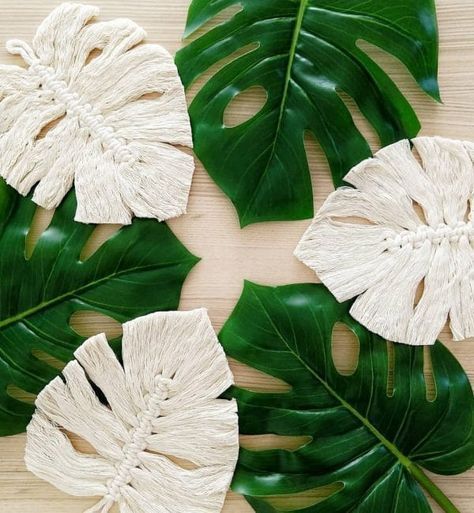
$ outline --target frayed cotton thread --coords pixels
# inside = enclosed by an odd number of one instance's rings
[[[122,345],[123,366],[117,359],[103,334],[88,339],[75,353],[76,360],[67,365],[63,373],[64,379],[56,378],[39,395],[36,402],[37,409],[28,428],[25,458],[28,469],[66,493],[77,496],[98,496],[102,498],[85,513],[107,513],[116,502],[122,513],[181,513],[188,510],[197,513],[218,513],[222,508],[238,457],[238,424],[236,402],[217,398],[234,382],[228,364],[204,309],[187,312],[156,313],[125,324]],[[94,447],[98,454],[84,454],[76,451],[63,430],[75,433]],[[193,464],[194,468],[183,468],[169,458],[183,459]],[[99,400],[91,382],[103,392],[107,405]]]
[[[69,189],[75,184],[78,205],[75,220],[87,223],[112,223],[129,224],[133,216],[165,220],[185,213],[194,167],[194,159],[175,146],[192,147],[192,137],[184,90],[171,55],[159,45],[142,44],[146,34],[144,30],[128,19],[89,23],[100,12],[97,7],[66,3],[55,9],[40,26],[31,46],[22,41],[12,40],[7,43],[7,51],[20,55],[29,67],[0,66],[0,175],[21,194],[26,195],[36,185],[32,200],[48,210],[57,207]],[[151,93],[159,93],[157,98],[143,98]],[[94,50],[101,53],[93,59],[89,59]],[[50,131],[40,137],[47,126]]]
[[[440,138],[420,137],[412,141],[423,165],[416,159],[407,140],[388,146],[350,171],[344,180],[356,188],[341,187],[329,196],[296,248],[295,255],[318,274],[320,279],[341,302],[358,296],[351,309],[351,315],[367,328],[389,340],[414,345],[433,345],[449,317],[453,339],[460,340],[474,336],[474,220],[472,216],[474,205],[474,144]],[[421,299],[416,304],[416,295],[422,285]]]

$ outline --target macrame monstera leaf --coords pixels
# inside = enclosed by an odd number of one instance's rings
[[[310,441],[293,451],[277,449],[258,451],[242,448],[233,485],[234,490],[243,494],[258,513],[278,513],[298,510],[305,513],[341,513],[356,512],[427,513],[431,510],[418,483],[427,490],[446,512],[454,513],[458,511],[423,471],[422,467],[438,474],[457,474],[470,468],[474,463],[473,419],[474,399],[468,378],[454,356],[439,342],[430,349],[436,398],[428,401],[424,373],[423,349],[396,344],[386,345],[382,339],[368,331],[350,316],[348,303],[339,304],[322,284],[302,284],[273,288],[247,283],[238,305],[222,330],[220,338],[228,355],[260,371],[286,382],[292,388],[286,393],[265,393],[236,388],[231,395],[238,399],[240,430],[245,435],[275,434],[287,437],[309,437]],[[336,323],[344,323],[358,338],[360,346],[358,365],[352,375],[340,375],[332,358],[332,334]],[[331,484],[332,494],[324,500],[300,509],[302,494]]]
[[[196,80],[205,78],[207,73],[214,73],[197,94],[190,107],[196,152],[211,176],[237,207],[242,226],[259,221],[302,219],[313,216],[312,189],[304,143],[305,132],[309,132],[315,137],[328,158],[334,183],[338,186],[350,168],[371,154],[368,143],[355,124],[344,97],[349,95],[378,134],[383,146],[417,134],[420,126],[415,113],[391,79],[361,48],[359,42],[363,40],[387,51],[405,64],[420,86],[434,98],[438,98],[437,69],[437,25],[434,0],[371,0],[360,2],[349,0],[192,0],[185,35],[200,34],[197,38],[177,54],[176,61],[185,86],[189,88]],[[232,100],[252,87],[265,89],[266,102],[259,112],[238,126],[225,126],[224,115]],[[223,21],[203,35],[207,22]],[[226,9],[239,7],[240,11],[230,17]]]
[[[64,362],[72,360],[74,350],[86,340],[70,327],[70,318],[76,312],[85,310],[102,313],[122,322],[153,311],[174,309],[178,306],[182,284],[188,273],[197,261],[181,244],[165,224],[150,220],[136,220],[133,224],[118,231],[85,261],[80,254],[94,230],[93,225],[76,224],[72,219],[76,204],[74,196],[71,192],[55,213],[50,225],[41,235],[30,257],[25,257],[25,243],[36,209],[34,202],[20,196],[0,180],[0,436],[23,432],[34,410],[32,405],[15,399],[10,395],[12,385],[33,394],[39,393],[60,371],[44,362],[46,354]]]
[[[406,140],[385,148],[350,171],[345,180],[357,189],[342,187],[330,195],[296,249],[296,256],[314,270],[340,302],[358,296],[351,309],[351,315],[369,329],[389,340],[414,345],[433,344],[449,317],[454,340],[459,340],[474,336],[474,275],[472,271],[474,260],[474,231],[473,220],[474,168],[469,151],[474,155],[474,144],[444,139],[423,137],[413,140],[414,149],[422,160],[420,165]]]
[[[21,41],[8,41],[7,49],[12,53],[21,55],[29,67],[0,66],[0,173],[20,194],[26,194],[38,183],[32,200],[49,210],[57,206],[74,182],[78,201],[76,220],[87,223],[112,223],[129,224],[133,215],[162,220],[177,216],[185,212],[194,167],[193,158],[175,146],[192,146],[191,131],[183,88],[172,58],[167,51],[157,45],[142,44],[146,32],[130,20],[122,19],[97,23],[90,23],[99,11],[97,7],[66,3],[56,8],[39,27],[31,47]]]
[[[64,370],[64,382],[59,376],[49,384],[36,399],[37,410],[28,428],[25,460],[29,469],[67,493],[79,496],[101,496],[99,502],[88,511],[106,513],[117,502],[122,513],[148,513],[152,511],[163,513],[217,513],[221,510],[234,470],[238,454],[238,423],[235,402],[217,398],[234,382],[228,364],[205,310],[157,313],[123,324],[122,363],[118,361],[104,334],[89,338],[75,353],[77,361],[70,362]],[[98,453],[93,455],[77,452],[62,429],[75,433],[90,443]],[[193,464],[195,468],[183,468],[169,457],[184,459]],[[102,391],[105,402],[101,402],[91,382]]]

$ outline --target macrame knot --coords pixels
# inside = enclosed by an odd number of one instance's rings
[[[433,345],[448,320],[455,341],[474,337],[474,200],[474,144],[437,137],[420,137],[411,141],[405,140],[384,148],[352,169],[344,179],[351,187],[340,187],[329,196],[301,240],[295,252],[296,256],[316,272],[321,280],[340,302],[355,298],[350,311],[351,315],[364,326],[387,340],[414,345]]]
[[[474,237],[474,227],[471,221],[467,222],[460,221],[454,225],[450,225],[441,223],[435,228],[427,225],[421,225],[414,231],[407,230],[402,232],[391,238],[387,238],[388,245],[388,249],[392,249],[401,248],[408,245],[415,249],[422,247],[426,241],[439,245],[446,239],[450,244],[458,243],[462,237],[466,237],[470,242]]]
[[[129,443],[124,446],[123,451],[124,456],[121,462],[117,466],[117,475],[108,483],[108,492],[104,498],[108,501],[116,502],[120,496],[122,488],[130,483],[133,478],[132,470],[140,465],[140,454],[147,449],[147,439],[153,434],[153,420],[159,417],[161,413],[162,404],[168,397],[170,389],[172,385],[172,380],[158,375],[154,381],[154,390],[145,397],[147,408],[139,413],[137,416],[138,425],[131,430]]]
[[[27,64],[32,65],[39,61],[39,60],[32,48],[25,42],[21,40],[15,39],[11,39],[6,44],[6,48],[9,53],[13,55],[20,55],[24,60]]]
[[[58,103],[63,105],[67,113],[77,118],[82,128],[88,131],[91,136],[99,139],[104,147],[112,153],[115,161],[120,164],[132,165],[137,159],[127,145],[116,136],[115,131],[112,127],[107,125],[105,118],[101,112],[96,109],[89,103],[83,100],[79,94],[71,90],[66,82],[58,77],[52,68],[42,65],[36,57],[30,47],[24,42],[22,47],[19,40],[14,46],[22,56],[27,55],[31,72],[40,79],[43,89],[51,92]]]

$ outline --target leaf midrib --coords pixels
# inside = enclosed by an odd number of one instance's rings
[[[260,176],[245,210],[242,216],[242,220],[247,215],[252,206],[260,185],[270,168],[272,162],[275,157],[276,146],[280,131],[286,107],[289,87],[292,79],[292,74],[293,66],[296,55],[296,51],[302,28],[305,13],[309,6],[309,0],[299,0],[299,5],[292,36],[292,40],[288,56],[288,62],[284,80],[284,86],[277,124],[272,142],[269,146],[270,151],[265,168]],[[407,36],[408,34],[401,31],[400,28],[389,23],[389,20],[384,20],[375,16],[369,16],[361,13],[347,12],[335,9],[327,9],[315,7],[315,9],[325,12],[334,12],[346,16],[355,16],[359,18],[363,16],[367,18],[371,21],[384,24],[392,29],[397,30]],[[337,47],[342,52],[342,48]],[[312,102],[316,108],[318,107]]]
[[[309,0],[300,0],[300,3],[295,23],[295,27],[293,32],[291,45],[289,53],[288,62],[285,77],[284,87],[277,126],[271,154],[269,161],[273,157],[276,143],[280,129],[286,105],[290,81],[292,73],[293,65],[296,53],[296,50],[302,26],[304,15],[308,6]]]
[[[0,321],[0,329],[7,327],[41,311],[73,297],[89,289],[94,288],[111,279],[119,277],[132,272],[150,270],[169,266],[176,265],[176,262],[163,263],[164,264],[133,267],[125,270],[109,274],[97,280],[95,280],[83,286],[55,297],[47,301],[43,301],[34,307],[23,311],[16,315],[12,316]]]
[[[292,36],[292,40],[288,56],[288,62],[284,82],[284,86],[277,124],[273,141],[271,145],[271,149],[266,166],[263,172],[260,176],[251,198],[248,203],[248,205],[242,217],[246,216],[254,200],[260,184],[270,168],[270,165],[275,155],[276,144],[279,136],[287,101],[289,87],[291,79],[294,60],[295,59],[297,46],[300,35],[305,12],[308,6],[309,0],[299,0],[300,3],[295,21],[295,25]]]
[[[261,306],[266,316],[271,324],[277,335],[287,348],[290,353],[319,381],[334,398],[354,416],[400,461],[400,463],[410,471],[414,463],[406,456],[392,443],[366,418],[361,414],[338,394],[310,365],[294,351],[280,332],[265,307],[265,306],[254,290],[253,292],[255,297]],[[280,303],[282,302],[277,298]]]

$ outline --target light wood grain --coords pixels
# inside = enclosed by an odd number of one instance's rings
[[[250,226],[240,231],[235,212],[230,203],[209,178],[199,164],[193,184],[188,215],[169,223],[183,242],[202,259],[185,284],[181,304],[182,309],[207,306],[216,330],[221,327],[239,297],[244,278],[264,284],[280,284],[317,281],[315,276],[292,256],[294,248],[309,222],[269,223]],[[444,105],[437,105],[419,91],[414,82],[400,63],[380,51],[369,51],[389,69],[402,89],[412,101],[421,118],[425,135],[439,135],[474,140],[473,118],[474,113],[474,4],[471,0],[437,0],[441,37],[440,77]],[[80,513],[95,501],[70,498],[27,472],[23,463],[24,435],[0,439],[0,512],[17,513]],[[131,17],[147,29],[150,41],[161,43],[172,52],[180,48],[188,0],[96,0],[95,4],[102,6],[102,18]],[[59,2],[50,0],[0,0],[0,63],[19,62],[3,50],[6,39],[14,37],[30,40],[37,25]],[[451,497],[462,513],[474,511],[474,470],[459,477],[433,477],[437,484]],[[318,207],[332,188],[324,158],[316,144],[309,141],[310,162],[315,186],[315,202]],[[88,336],[104,330],[113,335],[121,329],[115,322],[92,315],[83,314],[74,320],[74,328]],[[265,377],[231,361],[238,382],[256,389],[281,388],[284,384],[272,382]],[[446,330],[442,338],[465,367],[471,379],[474,375],[474,350],[471,342],[453,344]],[[335,334],[340,351],[340,364],[345,370],[354,363],[354,345],[342,329]],[[251,509],[241,497],[230,493],[223,513],[251,513]],[[248,446],[292,445],[281,439],[244,437],[241,442]],[[251,112],[259,104],[258,96],[252,96],[239,105],[240,115]],[[31,243],[39,235],[48,217],[44,212],[40,212]],[[357,122],[369,136],[372,147],[376,150],[378,143],[367,125],[357,114]],[[111,228],[99,228],[96,236],[95,247],[111,233]]]

